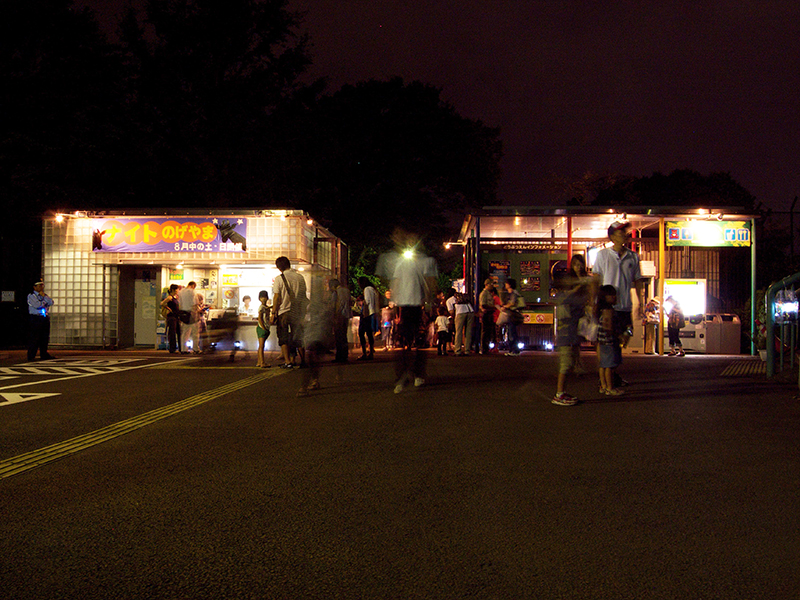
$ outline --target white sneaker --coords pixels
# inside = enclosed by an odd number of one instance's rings
[[[414,383],[415,387],[420,387],[424,385],[425,383],[425,379],[423,378],[417,377],[414,379]]]
[[[401,393],[405,389],[406,385],[410,382],[410,377],[409,373],[405,373],[397,382],[394,389],[394,393],[397,394]]]

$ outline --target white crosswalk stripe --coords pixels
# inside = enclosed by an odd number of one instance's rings
[[[111,373],[130,369],[130,367],[73,367],[51,366],[47,366],[27,367],[28,366],[5,367],[0,368],[0,374],[17,376],[26,375],[73,375],[100,374]]]

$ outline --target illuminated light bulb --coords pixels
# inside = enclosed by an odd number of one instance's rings
[[[414,253],[413,250],[409,249],[408,249],[403,252],[404,259],[405,258],[409,259],[413,258]]]

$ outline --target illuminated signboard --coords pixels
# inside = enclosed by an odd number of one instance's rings
[[[723,247],[749,247],[751,243],[750,223],[746,221],[666,221],[666,246]]]
[[[141,253],[164,252],[245,252],[247,248],[247,219],[234,217],[173,217],[163,218],[143,217],[124,218],[92,219],[92,252],[113,252],[118,253],[137,252]]]

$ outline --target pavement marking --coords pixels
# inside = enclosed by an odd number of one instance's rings
[[[79,359],[70,362],[68,367],[63,366],[66,362],[61,365],[49,364],[45,366],[37,364],[37,366],[19,365],[12,367],[0,367],[0,372],[16,377],[26,375],[67,375],[53,379],[44,379],[31,382],[8,385],[0,387],[0,391],[30,386],[52,383],[74,379],[99,375],[110,374],[136,369],[151,368],[158,366],[149,363],[141,364],[128,364],[140,359],[125,359],[103,360]],[[183,362],[190,359],[184,359],[176,362]]]
[[[0,373],[17,376],[22,375],[59,375],[66,374],[70,375],[85,374],[98,374],[111,373],[143,366],[131,367],[85,367],[81,366],[75,367],[59,366],[51,365],[53,366],[41,367],[20,366],[12,367],[0,367]]]
[[[739,360],[731,363],[724,369],[720,375],[722,377],[735,377],[739,376],[766,375],[766,363],[759,360]]]
[[[147,360],[143,358],[106,358],[84,357],[70,357],[68,358],[55,359],[44,361],[30,361],[26,363],[22,363],[16,366],[40,366],[40,367],[57,365],[80,366],[115,366]]]
[[[44,448],[26,453],[0,462],[0,479],[9,477],[69,456],[102,443],[132,432],[151,424],[230,393],[282,374],[281,369],[266,373],[263,373],[199,394],[178,402],[108,426],[103,428]]]
[[[4,406],[16,403],[19,403],[42,398],[47,397],[61,395],[60,393],[0,393],[0,397],[4,398],[0,402],[0,406]]]

